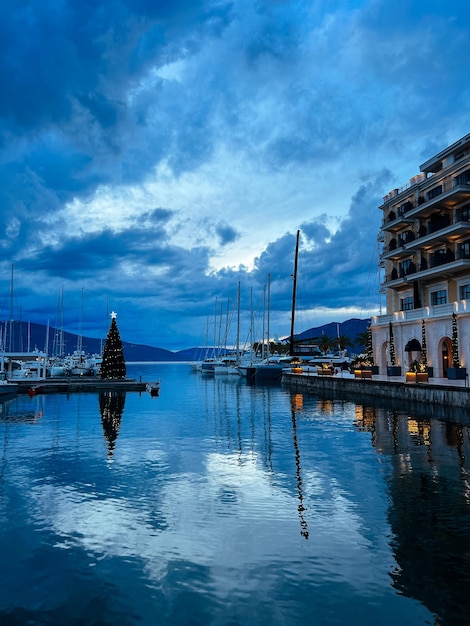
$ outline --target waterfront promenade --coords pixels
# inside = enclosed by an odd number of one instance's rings
[[[466,415],[470,413],[470,389],[468,385],[468,380],[450,380],[442,378],[431,378],[425,383],[407,383],[405,375],[399,376],[374,375],[371,379],[358,379],[348,372],[341,372],[333,376],[316,375],[307,371],[297,372],[285,371],[282,380],[283,384],[292,389],[320,395],[347,399],[358,402],[367,401],[378,401],[411,407],[437,410],[444,417],[454,415],[456,411],[463,412],[462,418],[466,419]]]

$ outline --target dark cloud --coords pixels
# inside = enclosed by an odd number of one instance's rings
[[[439,0],[391,5],[387,0],[376,0],[352,7],[340,2],[319,3],[283,0],[236,1],[186,0],[71,0],[65,2],[22,0],[4,5],[0,27],[0,242],[4,311],[9,312],[9,265],[14,262],[17,305],[43,323],[55,308],[57,289],[65,285],[69,313],[78,311],[82,286],[89,304],[91,330],[105,296],[120,310],[120,329],[141,342],[175,341],[175,336],[194,337],[217,300],[233,301],[237,283],[241,282],[243,310],[249,310],[250,290],[261,303],[269,275],[273,316],[289,317],[296,228],[301,229],[299,307],[356,307],[367,289],[380,221],[381,196],[416,173],[419,164],[469,131],[470,92],[465,83],[469,31],[466,3],[444,4]],[[257,223],[259,244],[253,270],[237,262],[236,253]],[[94,199],[109,192],[107,207],[116,197],[116,207],[107,227],[94,222]],[[161,198],[158,184],[153,195],[145,188],[140,197],[131,187],[154,181],[158,170],[162,182],[170,181],[168,194]],[[216,272],[213,261],[234,250],[234,262]],[[216,171],[218,189],[203,189]],[[289,190],[280,187],[279,179],[290,181]],[[267,206],[262,180],[273,207]],[[75,206],[84,207],[81,222]],[[183,230],[195,224],[190,238]],[[244,167],[251,178],[239,176]]]
[[[219,238],[221,245],[224,246],[237,240],[240,236],[238,232],[234,228],[227,224],[219,223],[215,228],[216,233]]]

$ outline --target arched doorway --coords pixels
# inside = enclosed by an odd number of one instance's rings
[[[408,368],[414,361],[421,362],[421,350],[422,350],[420,342],[416,338],[412,338],[406,343],[404,350],[407,354],[408,364],[407,362]]]
[[[442,340],[441,349],[441,359],[442,377],[446,378],[448,374],[448,368],[452,366],[452,346],[451,341],[447,336]]]

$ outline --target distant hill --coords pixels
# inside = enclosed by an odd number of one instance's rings
[[[47,349],[48,354],[55,354],[59,334],[56,328],[50,327],[48,347],[46,344],[47,326],[39,324],[14,321],[11,326],[11,342],[10,338],[10,324],[6,322],[6,337],[4,330],[3,342],[7,352],[11,344],[14,351],[38,350],[43,351]],[[123,348],[126,361],[190,361],[201,358],[201,347],[195,347],[175,352],[157,347],[132,343],[123,341]],[[351,319],[341,323],[330,323],[319,327],[311,328],[296,335],[296,340],[303,340],[315,338],[324,334],[333,338],[339,334],[347,336],[354,342],[358,334],[366,330],[371,320]],[[82,349],[89,353],[100,353],[104,344],[104,340],[86,337],[82,337]],[[64,331],[65,354],[69,354],[76,349],[78,336]],[[364,347],[357,345],[358,352]]]
[[[344,335],[350,338],[354,342],[357,336],[366,330],[371,321],[370,318],[362,320],[353,317],[352,319],[339,323],[332,322],[323,326],[311,328],[295,335],[296,340],[303,340],[317,338],[324,334],[332,338],[334,338],[340,335]]]
[[[58,344],[59,331],[53,327],[49,327],[49,339],[48,346],[46,346],[47,327],[41,324],[20,322],[14,321],[11,326],[11,339],[10,335],[10,324],[6,322],[6,336],[4,335],[3,343],[7,352],[12,345],[13,351],[32,351],[36,349],[42,351],[46,350],[51,355],[57,353],[56,345]],[[191,360],[198,349],[187,350],[179,352],[174,352],[165,349],[122,341],[125,361],[180,361]],[[90,354],[101,353],[104,344],[104,340],[83,336],[82,341],[82,349]],[[77,347],[78,335],[63,331],[65,354],[72,353]]]

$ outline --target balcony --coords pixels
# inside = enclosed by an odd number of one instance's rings
[[[447,251],[443,251],[438,254],[431,255],[428,262],[425,258],[417,269],[414,263],[410,263],[408,267],[397,270],[395,267],[390,274],[385,275],[384,280],[381,287],[388,288],[399,288],[418,280],[425,281],[432,280],[439,276],[448,277],[466,272],[470,273],[470,252],[463,249],[458,251],[456,255]]]
[[[407,231],[396,238],[392,238],[389,242],[388,246],[385,246],[382,255],[381,254],[382,259],[393,260],[397,260],[404,257],[411,256],[410,252],[405,245],[408,241],[412,242],[415,238],[415,234],[411,231]]]
[[[435,257],[426,269],[420,267],[416,273],[413,273],[406,276],[407,282],[411,283],[417,280],[423,280],[434,279],[439,276],[448,277],[464,272],[470,272],[470,258],[457,258],[453,260],[447,259],[443,257],[439,259]]]
[[[382,229],[384,231],[396,232],[402,229],[404,224],[413,224],[416,218],[409,218],[408,213],[414,209],[415,205],[410,202],[406,202],[397,209],[390,210],[384,218]]]
[[[451,180],[443,180],[428,190],[423,190],[415,207],[407,212],[406,219],[407,224],[411,218],[415,219],[419,217],[424,218],[428,217],[437,210],[447,210],[451,209],[457,204],[470,198],[470,182],[465,178],[458,176]]]

